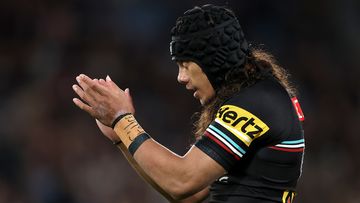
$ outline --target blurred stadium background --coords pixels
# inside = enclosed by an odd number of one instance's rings
[[[103,78],[108,74],[120,85],[131,89],[137,109],[137,118],[148,132],[161,143],[180,154],[186,152],[191,142],[192,114],[200,109],[198,102],[176,81],[177,67],[169,58],[170,29],[174,24],[177,16],[193,6],[208,3],[227,5],[235,11],[249,41],[273,53],[278,60],[292,75],[299,92],[299,98],[306,116],[306,151],[303,174],[299,183],[297,203],[325,202],[330,203],[360,203],[360,146],[360,135],[359,131],[360,119],[359,99],[360,75],[360,0],[303,0],[269,1],[262,0],[246,1],[198,1],[184,0],[180,1],[110,0],[0,0],[0,203],[141,203],[166,202],[157,193],[143,182],[130,167],[115,147],[101,135],[92,119],[73,105],[72,99],[75,95],[71,88],[76,74],[86,73],[93,77]]]

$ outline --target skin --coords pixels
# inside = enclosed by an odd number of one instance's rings
[[[192,62],[188,61],[190,62],[177,62],[178,68],[179,66],[179,71],[177,79],[179,83],[184,84],[188,90],[193,91],[194,91],[194,97],[198,99],[202,105],[205,105],[209,100],[215,96],[215,92],[212,86],[207,77],[200,67],[196,63]]]
[[[186,203],[190,203],[201,202],[205,199],[206,199],[209,193],[209,187],[206,187],[206,188],[187,198],[179,200],[176,200],[168,194],[165,194],[164,197],[170,201],[168,202]],[[104,125],[100,122],[97,119],[96,122],[99,128],[104,135],[109,138],[116,138],[118,137],[114,130],[111,128]],[[153,180],[147,175],[148,174],[142,173],[136,167],[137,163],[131,155],[127,156],[130,165],[131,164],[132,165],[134,169],[138,171],[139,175],[140,175],[145,179],[149,179]],[[123,152],[124,156],[125,156],[127,149],[126,149],[119,147],[119,149]],[[163,194],[161,190],[160,192],[153,184],[153,187],[157,190],[162,194]],[[144,170],[139,169],[142,171]]]
[[[183,156],[179,156],[157,142],[153,139],[149,139],[142,144],[135,153],[133,158],[146,173],[153,180],[163,189],[176,200],[185,200],[181,202],[198,202],[208,195],[208,186],[226,172],[223,167],[195,146],[194,146]],[[75,98],[72,100],[78,107],[88,113],[98,121],[97,123],[107,137],[113,141],[120,140],[112,130],[108,133],[104,132],[105,126],[110,126],[115,118],[119,115],[130,112],[134,114],[135,110],[128,88],[124,91],[120,88],[108,77],[104,80],[92,79],[81,73],[76,79],[78,84],[73,85],[73,89],[81,99]],[[180,83],[185,85],[187,89],[194,92],[194,97],[199,99],[200,103],[204,105],[216,94],[208,79],[201,69],[196,63],[190,62],[178,62],[179,69],[179,73],[177,78]]]

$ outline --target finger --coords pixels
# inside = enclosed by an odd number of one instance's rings
[[[92,80],[87,76],[83,74],[80,74],[80,75],[76,77],[76,79],[83,92],[83,94],[82,95],[78,95],[82,98],[80,99],[86,100],[87,103],[92,104],[94,104],[90,102],[96,101],[97,96],[98,98],[98,93],[94,91],[94,90],[90,88],[88,80]],[[92,81],[95,83],[97,79],[93,79]],[[79,89],[78,91],[80,91]]]
[[[95,100],[94,99],[91,95],[90,97],[86,92],[84,92],[82,88],[77,85],[73,85],[72,87],[76,94],[84,101],[92,106],[93,105]]]
[[[80,74],[79,79],[80,83],[79,83],[83,88],[85,92],[89,92],[89,94],[91,94],[95,97],[96,97],[96,93],[102,95],[107,95],[107,88],[104,87],[100,85],[98,80],[96,79],[93,80],[87,76],[83,74]]]
[[[84,90],[87,90],[89,88],[87,84],[88,83],[84,83],[80,76],[80,75],[76,77],[76,80],[81,88]]]
[[[94,79],[95,82],[99,85],[106,87],[105,89],[108,89],[108,85],[105,81],[104,79]]]
[[[81,109],[85,111],[91,115],[92,115],[93,117],[94,113],[91,107],[83,102],[79,99],[77,98],[73,98],[73,101],[77,107],[78,106]]]
[[[104,85],[102,86],[107,86],[107,84],[105,80],[103,79],[92,79],[94,83],[95,82],[97,84]]]
[[[76,77],[76,79],[78,83],[83,90],[89,94],[92,94],[90,95],[95,96],[97,92],[92,88],[94,85],[98,83],[98,79],[94,78],[95,79],[92,79],[87,76],[83,74],[80,74],[80,75]]]
[[[104,79],[93,79],[94,82],[101,85],[106,86],[107,84]]]
[[[105,79],[100,79],[99,82],[99,84],[107,88],[108,90],[110,86],[111,85],[104,80]]]

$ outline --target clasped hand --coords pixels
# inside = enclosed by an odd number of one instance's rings
[[[73,101],[79,108],[87,112],[93,117],[102,123],[107,126],[111,126],[113,121],[120,115],[127,113],[133,113],[135,112],[131,97],[128,88],[124,91],[120,88],[107,76],[105,80],[103,79],[92,79],[87,76],[83,74],[79,74],[76,78],[78,84],[74,84],[72,88],[81,99],[75,98],[74,97]]]

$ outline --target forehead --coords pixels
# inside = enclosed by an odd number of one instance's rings
[[[195,68],[195,67],[201,70],[202,70],[202,69],[198,63],[194,61],[190,60],[175,60],[175,61],[178,65],[190,67]]]

